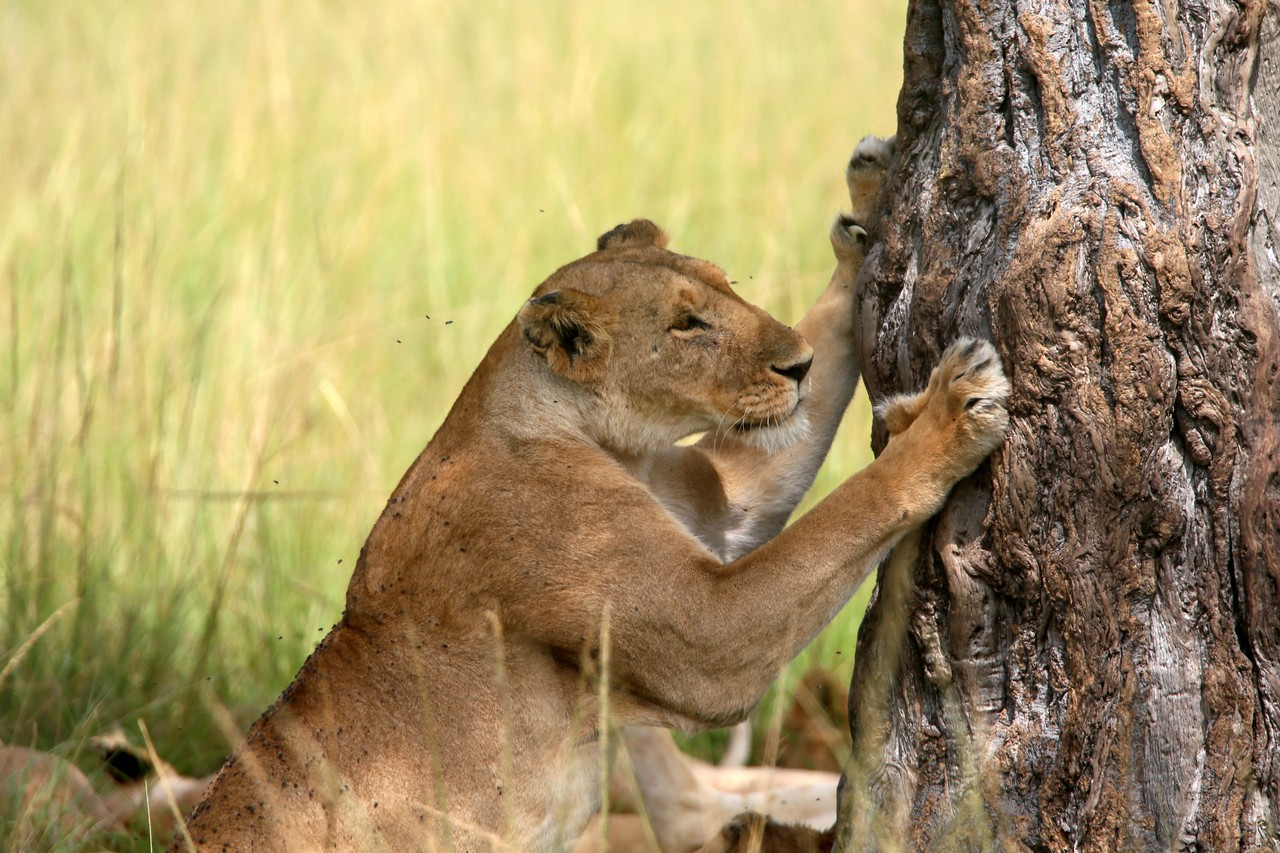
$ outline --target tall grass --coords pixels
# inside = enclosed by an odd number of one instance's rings
[[[891,131],[900,71],[901,0],[728,3],[499,2],[236,0],[212,3],[10,0],[0,6],[0,652],[0,740],[44,747],[75,743],[112,722],[146,719],[160,752],[185,771],[207,771],[229,747],[215,720],[224,707],[242,729],[272,700],[341,611],[346,581],[363,539],[396,480],[430,436],[489,343],[539,281],[617,222],[644,214],[667,227],[676,249],[721,262],[747,298],[792,321],[821,289],[833,265],[825,228],[845,198],[840,169],[858,136]],[[815,490],[820,495],[867,461],[865,401],[857,403]],[[816,656],[849,665],[856,607],[820,642]]]

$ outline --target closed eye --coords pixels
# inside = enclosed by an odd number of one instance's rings
[[[669,331],[676,332],[683,332],[705,330],[709,330],[713,327],[709,323],[691,314],[682,316],[678,319],[670,326]]]

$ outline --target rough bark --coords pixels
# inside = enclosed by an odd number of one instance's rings
[[[1009,438],[987,467],[963,484],[923,538],[905,618],[878,599],[861,632],[850,712],[855,743],[862,745],[842,797],[841,849],[1280,850],[1280,251],[1280,28],[1276,9],[1262,0],[913,0],[908,15],[904,85],[899,102],[899,154],[881,202],[879,241],[860,277],[861,368],[872,399],[920,387],[944,347],[961,333],[993,339],[1013,384]]]

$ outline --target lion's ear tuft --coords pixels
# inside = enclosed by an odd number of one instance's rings
[[[648,247],[665,248],[668,242],[668,235],[657,225],[648,219],[637,219],[627,223],[618,225],[598,238],[597,250],[635,247],[639,248]]]
[[[609,314],[603,301],[587,293],[567,288],[531,298],[519,312],[518,319],[524,337],[557,373],[579,382],[590,382],[606,358],[610,349]]]

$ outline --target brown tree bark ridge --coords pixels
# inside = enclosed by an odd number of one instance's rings
[[[842,807],[840,849],[1271,850],[1280,846],[1280,251],[1280,12],[1264,0],[1039,0],[912,0],[908,15],[897,158],[882,203],[879,241],[860,277],[861,367],[872,399],[920,387],[946,344],[962,333],[994,340],[1013,385],[1010,434],[987,468],[961,486],[923,541],[896,674],[886,703],[876,702],[873,651],[896,623],[877,600],[861,630],[851,706],[853,735],[880,748],[851,773]]]

